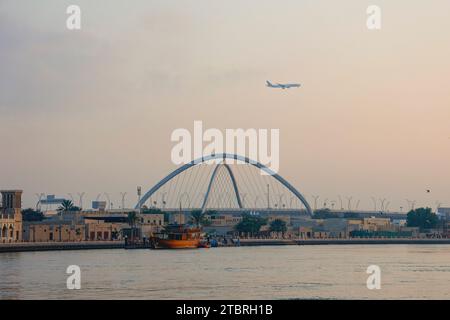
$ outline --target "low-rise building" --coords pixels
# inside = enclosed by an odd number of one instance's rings
[[[396,227],[400,228],[408,226],[407,225],[407,220],[405,219],[393,219],[392,222],[392,224]]]
[[[62,242],[81,241],[85,240],[85,224],[75,224],[71,221],[62,221],[50,220],[52,221],[25,222],[23,228],[23,241],[28,242]]]
[[[394,231],[395,229],[391,223],[391,220],[388,218],[376,218],[372,217],[370,218],[364,218],[362,228],[362,230],[371,231]]]
[[[22,190],[4,190],[0,191],[2,200],[0,210],[0,242],[6,243],[9,242],[15,242],[22,241],[22,221],[21,206],[21,202]]]
[[[269,225],[274,221],[276,220],[280,220],[285,222],[287,226],[291,224],[291,217],[288,215],[281,215],[277,214],[275,215],[270,215],[267,217],[267,221]]]
[[[363,220],[361,219],[351,219],[347,220],[347,231],[349,234],[354,231],[357,231],[362,230],[363,226]]]
[[[213,227],[233,227],[237,225],[242,219],[242,216],[237,216],[230,214],[217,214],[215,215],[211,215],[210,218],[210,226]]]
[[[164,227],[164,214],[162,213],[142,213],[138,215],[138,226],[140,230],[140,235],[143,237],[149,238],[152,234],[161,231]]]
[[[436,209],[436,214],[440,220],[445,220],[449,221],[450,219],[450,207],[440,207]]]
[[[100,219],[85,218],[84,221],[86,233],[86,240],[95,241],[106,241],[119,239],[121,231],[127,224],[120,222],[110,222]]]

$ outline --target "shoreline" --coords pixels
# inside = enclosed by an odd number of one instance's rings
[[[286,239],[240,239],[240,246],[276,246],[295,245],[299,246],[308,245],[389,245],[412,244],[417,245],[450,244],[450,239],[299,239],[288,240]],[[70,250],[84,250],[107,249],[148,249],[150,248],[141,246],[133,247],[126,247],[123,241],[101,241],[97,242],[67,242],[61,243],[55,242],[33,243],[0,243],[0,253],[17,252],[61,251]]]
[[[279,245],[351,245],[375,245],[414,244],[450,244],[450,239],[410,239],[406,238],[388,239],[359,239],[353,238],[355,239],[296,239],[292,240],[276,239],[240,239],[241,246]]]

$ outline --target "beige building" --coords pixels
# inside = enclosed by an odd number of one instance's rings
[[[75,219],[68,220],[52,219],[36,222],[25,222],[23,228],[23,241],[30,242],[50,242],[97,241],[114,240],[120,238],[121,231],[125,225],[124,223],[118,223],[106,222],[100,219],[91,219],[87,218],[82,221]]]
[[[362,230],[363,226],[363,220],[354,219],[350,219],[348,220],[347,221],[347,229],[348,233],[352,232],[353,231],[357,231]]]
[[[164,226],[164,214],[151,213],[145,214],[147,213],[143,213],[138,215],[138,226],[140,230],[140,236],[149,238],[153,233],[158,232],[162,230]]]
[[[231,214],[216,214],[218,215],[214,215],[210,216],[211,227],[231,227],[236,225],[242,220],[242,216],[235,216]]]
[[[1,193],[2,200],[0,210],[0,242],[5,243],[22,241],[22,223],[21,202],[22,190],[2,190]]]
[[[273,221],[277,220],[280,220],[285,222],[287,226],[291,224],[291,217],[288,215],[269,215],[267,219],[268,222],[267,222],[269,226]]]
[[[96,219],[89,219],[84,219],[86,234],[86,240],[93,241],[98,241],[102,240],[102,241],[118,239],[121,231],[126,224],[120,223],[105,222],[104,220]]]
[[[395,227],[391,224],[391,220],[388,218],[375,218],[371,217],[373,218],[364,218],[363,222],[362,227],[363,230],[372,231],[395,231]]]
[[[85,238],[85,225],[81,224],[74,224],[69,221],[43,221],[41,222],[28,222],[24,223],[23,230],[23,241],[30,242],[62,242],[83,241]]]

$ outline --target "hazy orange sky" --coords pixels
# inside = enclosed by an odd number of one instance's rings
[[[228,1],[189,0],[185,1],[49,1],[1,0],[0,6],[0,187],[24,189],[24,206],[34,206],[37,192],[52,193],[62,196],[80,191],[86,191],[85,204],[104,191],[118,204],[121,191],[128,191],[128,207],[136,203],[135,187],[149,188],[175,167],[170,158],[172,131],[177,128],[193,129],[193,120],[202,120],[206,128],[280,128],[280,174],[301,190],[310,201],[313,193],[336,201],[338,194],[361,200],[360,208],[372,208],[371,196],[389,199],[391,211],[407,206],[405,199],[417,199],[417,205],[435,206],[437,200],[450,207],[450,17],[450,2],[446,0],[416,1],[330,1],[268,1],[264,0]],[[372,4],[381,6],[383,27],[378,32],[366,29],[366,7]],[[82,30],[66,30],[66,7],[77,3],[82,9]],[[302,83],[301,89],[281,90],[265,88],[265,80]]]

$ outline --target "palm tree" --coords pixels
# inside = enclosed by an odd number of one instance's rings
[[[272,221],[270,225],[270,231],[277,232],[281,232],[283,233],[287,231],[287,229],[286,222],[280,219],[276,219]]]
[[[71,200],[63,200],[57,210],[57,211],[61,212],[72,211],[76,208]]]
[[[132,233],[131,235],[133,240],[134,240],[135,234],[135,227],[138,220],[139,219],[136,212],[133,211],[128,213],[128,222],[132,231]]]
[[[206,213],[201,210],[195,210],[191,211],[191,221],[198,227],[203,224],[207,224],[207,222],[208,222]]]

